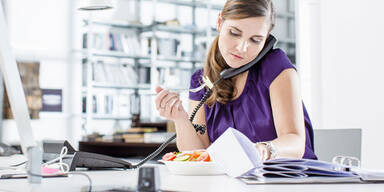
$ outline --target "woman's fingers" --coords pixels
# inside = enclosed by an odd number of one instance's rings
[[[173,107],[172,111],[172,115],[176,115],[176,113],[180,112],[182,110],[182,106],[181,105],[182,101],[179,99],[180,100],[176,101]]]
[[[158,93],[155,99],[156,107],[158,110],[162,107],[160,105],[161,103],[161,102],[164,98],[165,97],[169,94],[169,91],[165,89],[164,89],[159,92]]]
[[[181,111],[182,109],[182,101],[180,100],[176,103],[176,107],[178,111]]]
[[[155,89],[156,93],[158,93],[164,89],[159,86],[155,86],[157,87]]]
[[[171,100],[175,98],[178,98],[178,94],[174,93],[170,93],[162,99],[160,105],[161,108],[163,108],[168,105],[169,105]]]
[[[262,161],[266,161],[269,156],[269,152],[265,146],[264,144],[258,144],[257,147],[260,157],[260,158]]]
[[[263,148],[263,154],[262,161],[266,161],[268,157],[268,153],[267,149]]]
[[[165,106],[165,115],[170,116],[172,115],[172,111],[174,110],[174,104],[180,99],[177,97],[172,97],[172,98],[168,100],[167,104]]]

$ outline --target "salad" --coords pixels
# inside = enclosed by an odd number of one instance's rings
[[[176,152],[170,152],[165,154],[162,158],[163,161],[197,161],[210,162],[211,160],[211,159],[207,151],[203,150],[193,150],[195,151]]]

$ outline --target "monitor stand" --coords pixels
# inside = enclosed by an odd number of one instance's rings
[[[36,146],[32,147],[27,148],[27,160],[28,158],[27,167],[27,171],[29,183],[41,183],[41,177],[42,157],[42,152],[40,148]]]
[[[10,103],[12,112],[18,129],[18,133],[20,137],[20,142],[23,153],[27,155],[28,162],[27,171],[28,175],[28,179],[30,183],[41,183],[41,173],[42,153],[40,149],[38,148],[33,135],[30,119],[25,96],[21,82],[20,74],[18,70],[16,61],[12,51],[12,47],[10,45],[8,31],[7,27],[3,7],[1,2],[0,5],[0,66],[5,86],[7,90],[8,96]]]

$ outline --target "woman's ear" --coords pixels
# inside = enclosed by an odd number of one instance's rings
[[[221,12],[219,12],[217,22],[216,29],[219,33],[220,32],[221,26],[223,22],[223,20]]]

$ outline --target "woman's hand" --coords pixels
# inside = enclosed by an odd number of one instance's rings
[[[270,159],[271,155],[271,153],[266,145],[262,143],[257,143],[256,145],[256,149],[258,150],[260,157],[260,158],[262,161],[263,162],[269,159]]]
[[[159,86],[157,86],[156,89],[156,93],[157,93],[155,101],[156,107],[156,108],[159,112],[161,116],[173,121],[185,118],[186,119],[188,120],[188,115],[182,105],[182,101],[180,99],[178,94],[165,89],[163,89]]]

